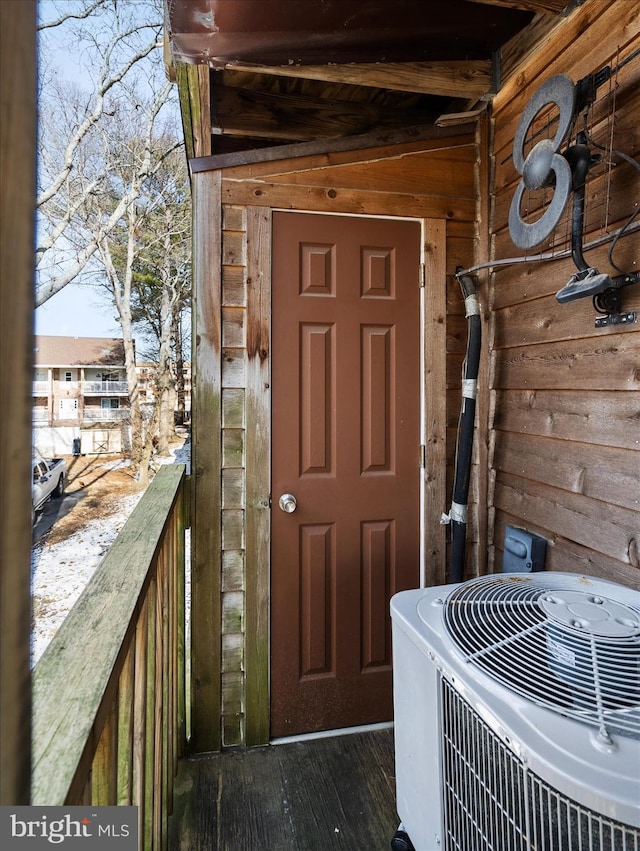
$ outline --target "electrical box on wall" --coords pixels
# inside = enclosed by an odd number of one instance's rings
[[[523,572],[535,572],[544,570],[546,550],[546,539],[522,528],[507,526],[505,532],[503,565],[502,572],[506,573]]]

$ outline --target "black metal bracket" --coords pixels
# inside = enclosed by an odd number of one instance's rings
[[[614,313],[604,316],[597,317],[594,324],[596,328],[604,327],[609,325],[630,324],[637,322],[637,313],[634,311],[624,313]]]
[[[596,329],[610,325],[631,324],[637,321],[637,311],[622,312],[622,300],[621,289],[625,286],[636,283],[640,283],[640,276],[637,272],[629,274],[623,274],[610,279],[611,286],[593,296],[593,306],[597,313],[602,314],[594,320]]]

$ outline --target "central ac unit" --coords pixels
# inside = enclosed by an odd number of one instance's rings
[[[401,592],[392,597],[396,779],[397,807],[403,835],[420,851],[640,851],[640,592],[609,582],[578,574],[543,572],[534,574],[497,574],[453,585]]]

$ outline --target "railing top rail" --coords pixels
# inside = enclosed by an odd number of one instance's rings
[[[167,521],[178,498],[185,473],[185,465],[164,465],[158,472],[79,598],[33,670],[33,747],[32,804],[61,805],[66,802],[81,762],[88,759],[88,770],[94,746],[91,734],[117,684],[129,641],[135,629],[137,615],[150,579],[150,570],[161,544]]]

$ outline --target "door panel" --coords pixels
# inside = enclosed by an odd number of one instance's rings
[[[418,222],[275,212],[273,220],[272,421],[271,692],[272,736],[278,736],[391,720],[392,709],[390,596],[400,589],[418,586],[419,516],[420,313],[418,284],[420,229]],[[282,493],[293,493],[298,503],[294,513],[281,512],[277,502]]]

